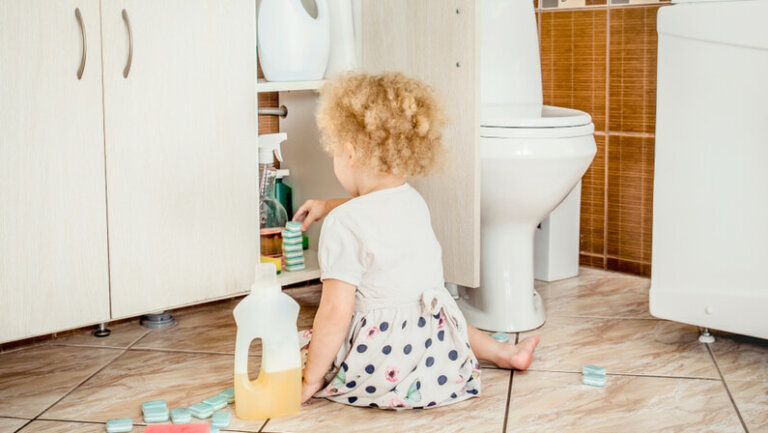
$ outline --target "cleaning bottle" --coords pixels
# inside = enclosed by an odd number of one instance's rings
[[[238,418],[246,420],[264,419],[289,415],[299,411],[302,385],[301,360],[297,324],[299,305],[289,296],[283,293],[276,281],[274,264],[262,263],[256,267],[256,279],[249,294],[234,309],[234,315],[237,326],[234,375],[235,411]],[[260,337],[262,344],[261,369],[255,381],[249,380],[248,365],[249,358],[248,353],[251,342]]]
[[[274,157],[282,162],[282,156],[280,150],[280,144],[287,139],[287,133],[259,135],[259,173],[260,201],[259,206],[261,255],[270,258],[282,258],[282,243],[281,232],[287,221],[287,212],[275,197],[275,182],[277,175],[277,170],[274,165]]]
[[[277,171],[275,190],[275,194],[276,198],[283,206],[286,210],[289,221],[293,217],[292,202],[292,188],[284,182],[284,178],[290,175],[289,169],[281,169]]]

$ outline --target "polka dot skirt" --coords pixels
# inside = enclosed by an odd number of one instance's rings
[[[454,403],[480,394],[481,386],[479,362],[469,348],[465,322],[461,314],[450,314],[451,308],[442,308],[435,312],[425,311],[421,308],[390,308],[375,309],[362,313],[356,313],[350,333],[338,355],[333,369],[326,378],[329,383],[314,396],[350,405],[390,409],[429,408]],[[303,337],[306,341],[311,337],[305,332]]]

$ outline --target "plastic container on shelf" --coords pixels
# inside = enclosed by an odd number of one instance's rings
[[[359,66],[356,49],[356,30],[358,34],[360,29],[355,29],[354,22],[354,13],[352,0],[327,0],[330,18],[330,36],[329,57],[327,67],[325,73],[325,77],[331,77],[336,74],[346,71],[358,68]]]
[[[291,81],[322,80],[328,62],[330,38],[330,19],[326,0],[261,0],[258,15],[258,56],[266,81]]]
[[[275,196],[285,209],[287,213],[288,221],[293,217],[292,198],[292,188],[288,184],[284,183],[283,179],[290,174],[288,169],[277,170],[277,175],[275,187]]]

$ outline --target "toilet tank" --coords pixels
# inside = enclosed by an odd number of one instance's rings
[[[505,105],[514,107],[514,117],[540,117],[542,104],[542,87],[537,26],[532,0],[482,0],[480,15],[480,68],[481,106]]]
[[[653,213],[652,269],[650,295],[650,311],[654,316],[700,326],[768,339],[768,279],[764,276],[768,257],[768,110],[765,103],[768,99],[768,0],[683,3],[661,8],[658,17],[658,71]]]

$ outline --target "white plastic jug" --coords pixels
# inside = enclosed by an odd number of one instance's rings
[[[356,46],[356,37],[360,37],[360,29],[355,28],[353,7],[352,0],[327,0],[330,18],[330,43],[328,64],[325,73],[325,77],[330,77],[338,73],[357,68],[359,66],[357,57]]]
[[[258,55],[265,78],[269,81],[286,81],[319,80],[323,78],[328,60],[330,35],[329,13],[326,0],[313,0],[317,7],[317,16],[313,18],[305,8],[301,0],[261,0],[258,15]]]
[[[289,296],[283,293],[276,281],[276,272],[274,264],[270,263],[257,264],[255,280],[251,293],[236,306],[233,313],[237,324],[234,377],[235,401],[235,411],[238,418],[250,420],[286,416],[299,411],[300,407],[302,381],[300,348],[297,327],[299,305]],[[262,342],[262,355],[261,368],[257,380],[251,381],[248,374],[249,348],[252,341],[259,337]]]

